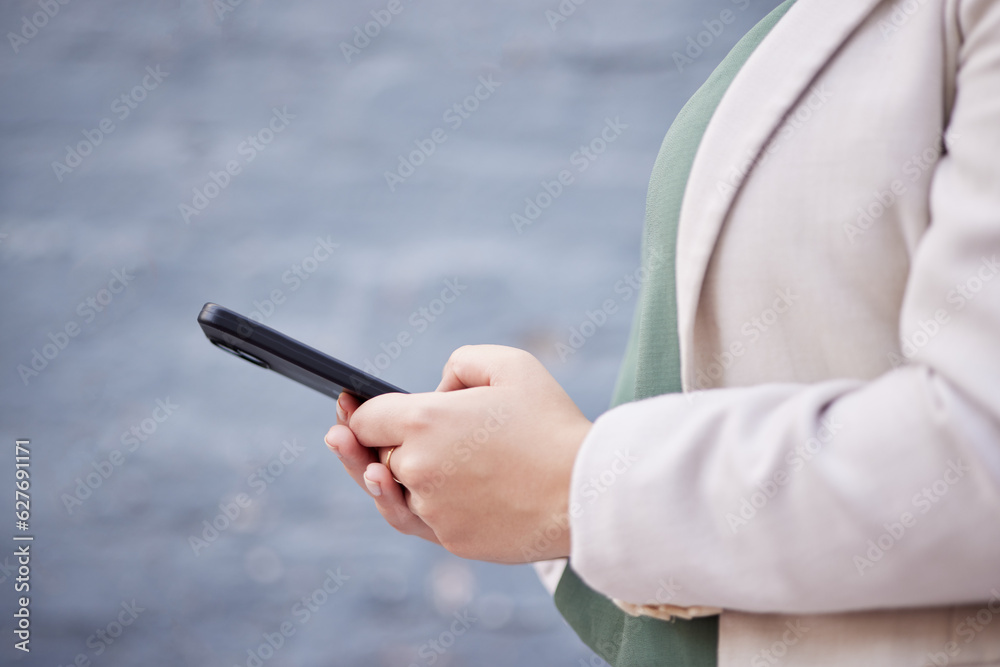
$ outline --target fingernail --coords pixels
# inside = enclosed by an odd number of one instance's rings
[[[380,497],[382,495],[382,491],[379,484],[369,479],[366,474],[363,477],[367,488],[372,495],[376,497]]]
[[[347,414],[341,403],[341,401],[338,397],[337,404],[337,412],[338,420],[342,423],[347,423]]]
[[[334,428],[331,428],[328,432],[324,437],[324,442],[329,449],[340,458],[342,458],[341,452],[340,452],[338,447],[332,442],[330,438]]]

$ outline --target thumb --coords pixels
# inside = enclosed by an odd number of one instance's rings
[[[436,390],[440,392],[452,391],[475,387],[494,386],[507,383],[514,377],[520,374],[519,370],[523,368],[526,360],[533,358],[530,354],[522,350],[510,347],[495,345],[462,346],[454,351],[444,367],[441,381]]]

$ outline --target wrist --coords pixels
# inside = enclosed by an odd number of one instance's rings
[[[581,422],[570,429],[573,435],[568,435],[565,440],[566,445],[560,463],[556,468],[559,472],[554,485],[550,501],[545,504],[547,511],[542,517],[540,527],[534,532],[530,549],[532,556],[531,561],[549,560],[569,557],[571,549],[571,523],[574,516],[579,514],[580,508],[572,507],[572,477],[577,455],[592,426],[591,422],[583,418]]]

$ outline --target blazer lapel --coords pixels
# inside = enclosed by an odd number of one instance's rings
[[[843,43],[883,0],[798,0],[754,53],[735,79],[714,115],[699,148],[685,194],[678,230],[677,249],[677,305],[684,388],[694,387],[694,370],[690,362],[695,318],[704,278],[719,234],[739,191],[761,152],[786,117]]]

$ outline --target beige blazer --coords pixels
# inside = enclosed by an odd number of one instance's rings
[[[1000,0],[799,0],[746,64],[721,103],[701,144],[686,193],[678,237],[677,292],[685,395],[663,396],[619,407],[598,418],[577,459],[572,489],[572,559],[580,576],[598,591],[630,603],[722,607],[719,666],[798,665],[1000,665]]]

